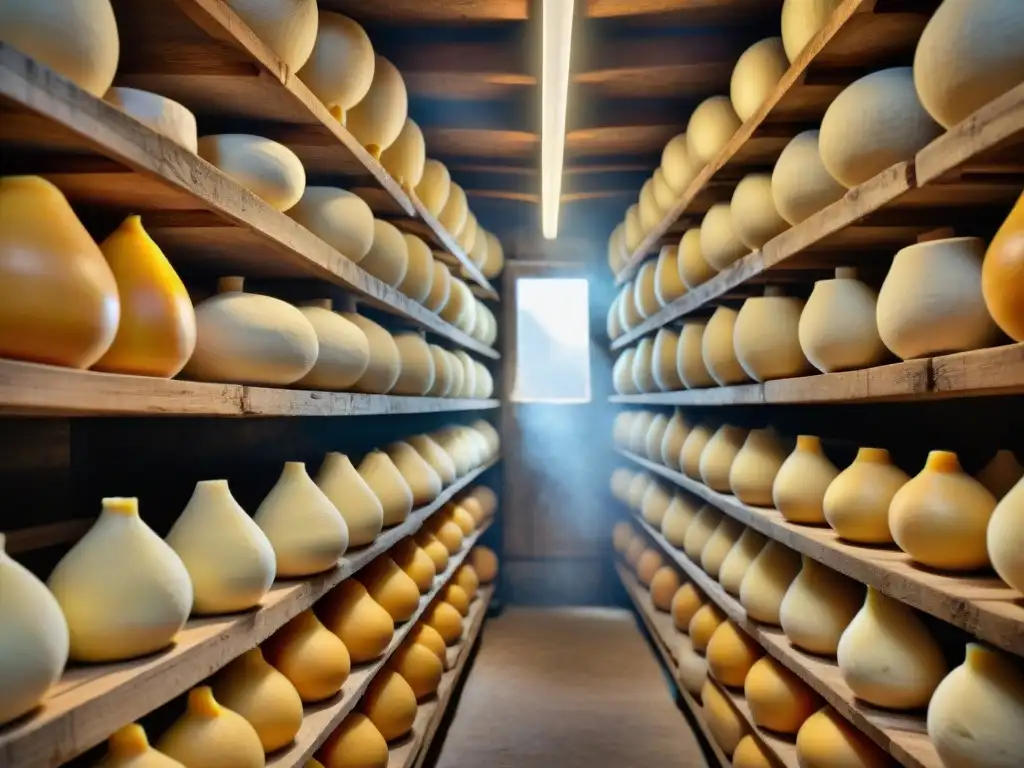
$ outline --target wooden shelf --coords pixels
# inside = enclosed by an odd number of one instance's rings
[[[416,198],[413,192],[396,181],[263,41],[221,0],[175,0],[176,11],[163,0],[114,0],[122,48],[116,84],[152,91],[180,102],[201,117],[200,123],[224,124],[231,120],[259,121],[260,134],[286,145],[299,156],[312,183],[344,181],[348,186],[368,182],[383,195],[371,205],[378,214],[398,217],[400,227],[411,220],[426,227],[428,239],[446,250],[465,267],[471,278],[487,291],[494,290],[452,237]]]
[[[764,383],[635,395],[617,395],[609,397],[611,403],[639,405],[708,406],[773,404],[848,403],[908,401],[1016,394],[1024,393],[1024,342],[932,358],[913,360],[854,371],[775,380]]]
[[[295,616],[312,606],[317,600],[402,539],[416,532],[425,521],[501,459],[496,459],[453,482],[431,505],[414,511],[404,523],[383,532],[371,545],[345,554],[336,569],[307,579],[276,582],[257,610],[236,615],[189,620],[171,648],[158,654],[120,663],[69,667],[34,715],[0,729],[0,764],[28,768],[54,768],[106,740],[116,729],[147,714],[187,691],[246,651],[260,644]]]
[[[831,528],[795,524],[788,521],[777,510],[747,506],[733,496],[721,494],[686,476],[631,453],[616,449],[619,454],[710,503],[729,516],[857,581],[868,585],[915,608],[939,618],[1005,650],[1024,657],[1024,600],[1020,594],[993,575],[947,575],[924,569],[895,547],[886,548],[860,546],[842,541]]]
[[[697,724],[710,748],[712,755],[720,768],[730,768],[731,762],[714,739],[704,717],[702,705],[679,682],[676,635],[682,638],[687,637],[676,630],[669,615],[656,610],[652,604],[649,592],[643,588],[630,571],[620,563],[616,563],[616,569],[626,591],[651,636],[654,640],[654,644],[682,699]]]
[[[172,415],[250,417],[295,416],[356,416],[487,410],[500,407],[498,399],[471,399],[412,397],[282,389],[102,373],[0,359],[0,414],[16,415],[86,416]]]
[[[326,281],[358,294],[361,301],[405,319],[482,356],[497,360],[500,355],[365,271],[287,216],[246,190],[205,161],[7,45],[0,43],[0,141],[4,145],[3,173],[38,173],[56,184],[78,209],[118,214],[141,213],[146,229],[179,270],[199,272],[208,276],[239,274],[247,277]]]
[[[418,607],[411,619],[395,629],[394,637],[383,655],[375,661],[355,666],[339,694],[329,700],[305,707],[303,723],[291,747],[269,756],[266,762],[267,768],[302,768],[341,723],[349,713],[355,709],[373,679],[396,650],[468,555],[472,547],[489,524],[468,538],[462,551],[451,557],[448,567],[444,573],[438,575],[430,592],[422,596]]]
[[[998,98],[923,148],[913,160],[899,163],[847,192],[843,198],[790,228],[611,342],[612,350],[622,349],[649,333],[728,294],[759,289],[758,283],[772,280],[765,273],[806,272],[808,283],[838,266],[877,265],[922,234],[964,216],[963,209],[983,209],[994,205],[1009,207],[1019,195],[1024,175],[1021,149],[1024,144],[1024,83]],[[637,264],[647,255],[642,253]]]
[[[677,565],[681,568],[700,590],[725,613],[727,617],[759,643],[773,657],[802,679],[844,717],[907,768],[944,768],[927,734],[924,713],[902,713],[875,708],[857,700],[845,682],[835,661],[809,655],[793,647],[779,628],[759,624],[749,619],[739,601],[681,552],[670,545],[664,537],[638,516],[634,516],[635,521],[652,541]]]
[[[470,655],[480,634],[494,590],[494,586],[481,586],[477,597],[471,605],[469,615],[463,619],[464,634],[461,642],[447,651],[446,671],[439,686],[436,696],[419,706],[412,733],[403,740],[392,745],[389,751],[389,768],[422,768],[445,715],[452,703],[452,696],[467,667]]]

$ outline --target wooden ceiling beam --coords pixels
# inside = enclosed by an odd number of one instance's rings
[[[434,23],[455,24],[465,22],[507,21],[525,21],[529,16],[530,0],[446,0],[442,2],[427,0],[349,0],[318,0],[321,8],[341,12],[360,20],[370,20],[391,24],[403,24]]]
[[[585,11],[587,18],[610,18],[662,16],[668,15],[695,22],[706,22],[712,20],[731,20],[735,23],[744,23],[750,15],[762,15],[766,12],[780,12],[783,0],[586,0]]]

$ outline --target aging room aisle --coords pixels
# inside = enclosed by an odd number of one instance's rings
[[[611,609],[512,609],[487,624],[475,662],[435,764],[436,768],[618,768],[633,766],[657,766],[661,768],[703,768],[707,765],[696,738],[681,719],[653,655],[629,611]]]

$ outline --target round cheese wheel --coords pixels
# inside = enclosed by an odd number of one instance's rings
[[[479,227],[479,223],[472,211],[467,209],[467,219],[462,231],[457,238],[457,242],[466,254],[469,255],[475,246]]]
[[[671,601],[670,610],[675,627],[683,632],[688,632],[690,624],[695,614],[703,605],[702,596],[691,582],[687,582],[678,588]]]
[[[427,343],[421,333],[408,332],[396,334],[393,338],[398,351],[401,363],[399,376],[391,392],[397,395],[423,396],[427,394],[433,386],[436,375],[433,356]]]
[[[730,204],[731,222],[736,235],[748,249],[755,250],[788,228],[788,223],[779,213],[773,200],[771,178],[770,174],[749,174],[742,179],[735,189]]]
[[[885,768],[893,763],[888,754],[876,745],[861,731],[832,709],[826,706],[806,720],[797,735],[796,747],[800,765],[806,768]]]
[[[415,188],[422,180],[426,158],[424,137],[420,128],[411,118],[407,118],[402,129],[394,143],[381,154],[381,165],[405,188]]]
[[[316,0],[226,0],[228,4],[256,34],[282,61],[293,72],[299,71],[311,56],[318,34],[318,14]]]
[[[771,195],[778,213],[789,223],[795,225],[842,198],[846,191],[845,187],[834,179],[825,168],[819,152],[819,131],[812,130],[800,133],[789,142],[777,160],[771,176]]]
[[[341,390],[349,388],[359,380],[369,365],[369,343],[364,332],[349,320],[331,310],[330,300],[323,300],[300,308],[300,311],[311,324],[317,336],[319,351],[314,367],[302,378],[294,384],[298,387],[308,389]]]
[[[823,704],[820,699],[802,680],[769,656],[764,656],[751,667],[744,681],[744,694],[756,724],[771,731],[779,733],[796,734],[805,721]]]
[[[376,218],[373,224],[374,237],[371,248],[359,263],[360,267],[392,287],[398,287],[404,280],[408,267],[408,248],[406,240],[402,234],[393,224]]]
[[[734,110],[729,98],[724,96],[713,96],[702,102],[690,116],[686,132],[688,155],[703,164],[710,162],[726,145],[741,125],[741,121]]]
[[[653,187],[653,179],[648,179],[642,187],[639,199],[639,212],[641,225],[645,232],[653,231],[660,223],[663,213],[656,200]]]
[[[713,603],[707,603],[695,612],[687,628],[687,632],[696,651],[705,652],[711,638],[717,629],[725,620],[724,614]]]
[[[717,627],[707,645],[706,654],[710,674],[720,683],[728,687],[738,688],[743,686],[748,673],[756,661],[764,655],[764,651],[758,642],[741,630],[731,621],[725,621]]]
[[[702,168],[703,164],[698,158],[690,154],[686,132],[672,138],[666,145],[662,153],[661,164],[658,170],[662,172],[664,181],[671,191],[674,197],[670,206],[675,204],[677,198],[685,192],[687,188]]]
[[[408,112],[408,96],[404,81],[400,73],[391,62],[378,54],[375,59],[372,81],[367,95],[348,111],[345,122],[346,127],[363,146],[368,147],[372,154],[378,154],[396,142],[405,124]]]
[[[721,749],[729,756],[733,753],[742,737],[746,734],[749,729],[746,723],[723,693],[712,681],[708,680],[704,684],[701,694],[704,716],[712,736]]]
[[[771,37],[759,41],[746,50],[737,61],[731,76],[730,89],[731,102],[736,114],[741,121],[745,121],[753,115],[767,98],[771,95],[790,66],[780,37]]]
[[[705,261],[715,270],[722,270],[749,253],[750,250],[739,237],[734,226],[731,203],[715,203],[706,213],[700,226],[700,252]]]
[[[657,313],[661,308],[656,289],[656,262],[646,261],[641,267],[636,276],[634,286],[634,303],[641,318],[646,319]]]
[[[359,264],[370,250],[374,242],[375,220],[368,204],[356,195],[346,190],[330,187],[309,186],[305,188],[298,202],[288,210],[288,216],[306,228],[351,261]]]
[[[421,179],[415,188],[415,194],[433,216],[439,217],[448,200],[451,187],[451,181],[449,172],[445,165],[439,161],[432,159],[426,159]]]
[[[462,187],[456,183],[450,182],[449,194],[443,207],[438,216],[439,222],[456,240],[462,233],[467,224],[469,217],[469,211],[466,196]]]
[[[407,250],[407,269],[402,281],[398,286],[399,290],[410,298],[422,304],[428,299],[432,288],[434,276],[434,258],[428,245],[416,235],[405,233],[403,237],[405,241]]]
[[[344,125],[345,113],[365,98],[373,82],[376,63],[371,43],[365,31],[356,21],[339,13],[321,9],[312,50],[305,63],[298,71],[298,77],[325,106],[339,110]],[[250,5],[260,2],[265,6],[268,0],[243,0]],[[275,36],[288,31],[278,27]],[[232,5],[237,4],[238,0],[232,0]],[[276,0],[277,4],[282,4],[283,0]]]
[[[452,277],[444,263],[435,256],[432,267],[433,273],[430,291],[426,299],[423,303],[426,308],[433,312],[439,313],[444,310],[449,302],[451,295]]]
[[[681,580],[678,572],[673,566],[663,566],[656,571],[651,581],[650,589],[652,602],[657,610],[668,612],[672,607],[674,596],[679,589]]]
[[[819,140],[819,149],[823,165],[837,181],[849,188],[859,185],[897,163],[912,159],[915,153],[941,134],[942,130],[921,106],[914,85],[912,69],[908,67],[898,67],[874,72],[852,83],[833,100],[822,119]]]
[[[647,548],[642,553],[637,563],[637,576],[641,583],[649,588],[656,573],[664,564],[664,559],[658,550]]]
[[[664,168],[660,167],[656,169],[652,178],[652,188],[656,204],[664,215],[676,205],[679,196],[668,182]]]
[[[624,229],[624,239],[627,252],[630,257],[634,254],[646,234],[642,225],[640,217],[639,204],[633,204],[627,211],[625,218]]]
[[[784,0],[781,16],[782,39],[787,57],[792,63],[811,39],[829,20],[835,10],[842,4],[843,0]]]
[[[401,359],[392,335],[380,325],[356,313],[341,313],[343,317],[359,327],[366,336],[369,348],[369,361],[366,371],[352,387],[354,391],[375,394],[385,394],[393,388],[400,374]]]
[[[715,276],[717,270],[710,265],[703,255],[701,248],[701,229],[692,227],[685,232],[679,243],[677,264],[681,281],[691,290]]]
[[[244,134],[222,134],[201,137],[197,145],[198,154],[236,182],[280,211],[286,211],[299,202],[305,189],[306,177],[301,161],[292,151],[283,145],[259,136]]]
[[[192,112],[177,102],[154,93],[132,88],[114,87],[107,90],[104,100],[116,106],[130,116],[180,145],[193,152],[197,152],[198,138],[196,120]]]

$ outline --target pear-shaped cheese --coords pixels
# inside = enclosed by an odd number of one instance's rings
[[[652,412],[648,411],[639,411],[635,416],[632,422],[629,439],[629,449],[632,453],[643,456],[646,449],[646,437],[656,415]]]
[[[889,507],[895,495],[911,478],[891,462],[886,449],[862,447],[851,465],[842,471],[828,486],[823,501],[823,512],[826,520],[839,536],[853,542],[873,544],[891,543],[893,539],[890,531],[888,517]]]
[[[914,709],[925,706],[947,671],[946,663],[940,648],[925,626],[911,608],[869,587],[864,605],[841,636],[837,650],[838,665],[846,683],[857,697],[871,704],[891,709]]]
[[[864,589],[862,585],[817,562],[806,555],[801,555],[802,569],[787,591],[779,610],[780,622],[788,640],[794,645],[806,651],[823,656],[835,656],[841,635],[860,609],[864,600]]]
[[[652,393],[658,391],[658,387],[653,375],[653,341],[649,338],[644,338],[637,346],[633,361],[633,369],[632,373],[635,387],[639,393]]]
[[[474,361],[470,358],[468,354],[461,350],[457,350],[454,355],[457,360],[462,366],[464,375],[463,378],[463,384],[459,391],[458,396],[464,398],[473,398],[478,397],[476,380],[477,376],[477,368]]]
[[[662,566],[655,573],[651,581],[650,590],[652,602],[656,609],[667,612],[671,610],[674,597],[680,588],[681,579],[677,570],[671,566]]]
[[[381,502],[383,509],[383,525],[388,528],[404,521],[413,508],[414,499],[413,492],[389,456],[380,450],[367,454],[358,467],[359,474]]]
[[[751,173],[744,177],[736,187],[730,203],[732,225],[736,235],[746,248],[752,250],[759,248],[789,228],[789,224],[780,214],[773,200],[771,186],[771,175],[766,173]]]
[[[691,582],[687,582],[678,588],[672,598],[670,609],[675,627],[683,632],[687,632],[694,615],[702,606],[704,602],[700,593]]]
[[[738,361],[733,342],[733,332],[738,311],[724,305],[719,305],[707,323],[702,338],[701,354],[707,371],[720,386],[727,386],[749,382],[750,378]]]
[[[726,555],[718,571],[718,579],[727,592],[738,597],[744,576],[756,557],[764,546],[767,540],[761,533],[749,527],[743,530],[741,535]]]
[[[335,567],[348,548],[349,536],[346,522],[332,502],[307,474],[304,463],[299,462],[287,462],[278,481],[257,509],[254,520],[266,535],[274,549],[278,577],[300,577],[322,572]]]
[[[668,417],[659,413],[652,420],[645,439],[644,455],[651,460],[656,462],[660,461],[660,447],[664,436],[664,432],[668,424]]]
[[[715,604],[708,602],[695,612],[687,628],[687,633],[690,637],[694,650],[704,653],[712,636],[719,626],[726,620],[725,616]]]
[[[21,716],[34,708],[59,678],[67,661],[69,650],[69,633],[67,623],[54,596],[37,577],[5,553],[5,536],[0,533],[0,689],[4,692],[0,700],[0,725]]]
[[[699,563],[702,551],[721,522],[723,515],[721,511],[711,505],[704,505],[700,510],[688,528],[685,537],[683,548],[688,558],[695,563]]]
[[[746,734],[749,729],[745,721],[722,692],[712,681],[708,679],[701,690],[701,696],[704,717],[713,738],[720,748],[729,756],[733,753],[742,737]]]
[[[431,532],[427,530],[421,530],[416,534],[415,539],[416,543],[427,553],[434,563],[437,573],[443,573],[447,568],[450,557],[447,547]]]
[[[962,471],[956,453],[944,451],[931,451],[923,470],[896,492],[890,505],[889,516],[890,529],[897,545],[915,560],[933,568],[956,570],[972,570],[990,565],[986,544],[987,527],[997,503],[994,496],[979,482]]]
[[[633,538],[636,534],[631,524],[626,521],[620,521],[613,527],[613,544],[615,551],[619,554],[624,554]]]
[[[265,753],[269,753],[282,748],[291,743],[299,731],[303,717],[302,699],[290,681],[266,661],[260,649],[256,647],[244,653],[215,676],[211,684],[216,700],[225,707],[246,719],[256,730]]]
[[[366,370],[352,387],[353,391],[375,394],[386,394],[392,390],[399,378],[401,366],[401,360],[398,349],[391,334],[378,324],[356,313],[340,313],[342,317],[350,321],[362,330],[368,341],[369,361]]]
[[[498,503],[498,499],[496,493],[489,487],[485,485],[479,485],[470,490],[468,497],[473,499],[479,503],[482,513],[481,519],[489,519],[493,517],[497,509]]]
[[[436,374],[433,356],[425,339],[417,332],[395,334],[394,341],[399,353],[400,361],[400,372],[399,377],[391,391],[394,395],[425,396],[433,386]]]
[[[825,454],[818,436],[800,435],[797,439],[796,449],[783,463],[774,481],[772,490],[774,505],[788,521],[800,523],[825,523],[823,506],[824,497],[829,485],[840,473]]]
[[[659,551],[652,548],[647,548],[641,555],[638,561],[636,569],[638,578],[641,583],[649,587],[653,580],[655,574],[664,564],[664,559]]]
[[[134,723],[122,727],[110,736],[107,743],[107,751],[104,757],[97,765],[102,768],[185,768],[182,763],[163,754],[150,746],[147,736],[141,725]]]
[[[319,345],[314,327],[297,308],[275,298],[244,292],[242,278],[225,277],[218,281],[218,293],[195,307],[197,334],[195,350],[183,369],[187,377],[200,380],[276,386],[291,384],[301,379],[315,366]]]
[[[687,531],[700,510],[689,495],[674,494],[661,522],[661,532],[668,542],[676,548],[681,549],[685,547],[685,540]]]
[[[731,762],[732,768],[774,768],[775,762],[769,755],[774,753],[769,752],[752,736],[748,734],[740,740],[732,756]]]
[[[449,518],[443,515],[436,515],[424,524],[424,528],[433,533],[446,548],[450,555],[454,555],[462,549],[465,538],[461,528]]]
[[[679,273],[678,262],[678,247],[673,245],[662,247],[657,261],[655,275],[655,293],[660,304],[663,308],[686,293],[688,289],[682,281]],[[674,203],[674,194],[663,181],[662,183],[663,189],[667,190],[671,199],[665,200],[671,204],[663,209],[667,211]],[[660,168],[654,175],[654,187],[656,195],[659,187],[658,179],[661,174]]]
[[[643,537],[637,536],[630,542],[624,556],[626,562],[634,571],[639,563],[639,559],[645,550],[645,543]]]
[[[480,584],[480,580],[474,568],[469,563],[465,563],[459,567],[454,575],[453,581],[464,589],[472,600],[476,597]]]
[[[389,756],[387,742],[370,719],[360,712],[351,712],[329,737],[317,754],[325,768],[388,768]]]
[[[287,215],[353,262],[360,263],[372,247],[374,235],[374,219],[372,211],[368,204],[354,193],[339,188],[323,186],[306,186],[300,201],[287,211]]]
[[[706,659],[694,650],[688,638],[680,638],[677,650],[678,674],[679,681],[687,692],[698,698],[708,677],[708,667]]]
[[[156,744],[157,750],[188,767],[233,766],[240,768],[261,768],[265,765],[264,752],[259,735],[244,717],[223,706],[216,701],[209,686],[193,688],[189,693],[187,709],[162,735]]]
[[[797,754],[802,768],[885,768],[893,763],[888,755],[858,729],[829,707],[824,707],[806,720],[797,735]]]
[[[820,698],[801,680],[770,656],[764,656],[752,666],[744,681],[744,694],[755,723],[759,726],[778,733],[796,734],[805,721],[822,705]]]
[[[783,295],[781,288],[775,285],[766,287],[764,295],[748,298],[740,309],[735,322],[733,340],[737,358],[746,372],[758,382],[802,376],[812,372],[813,368],[804,354],[799,341],[799,321],[804,305],[803,299]]]
[[[375,676],[361,701],[361,709],[387,741],[393,741],[406,735],[412,728],[417,713],[417,702],[415,692],[407,681],[397,671],[386,668]]]
[[[413,538],[406,538],[396,544],[389,550],[389,554],[395,562],[415,583],[421,594],[426,594],[432,589],[437,570],[434,562],[423,548],[416,543]]]
[[[1024,468],[1011,451],[1003,449],[996,452],[983,468],[976,473],[974,477],[998,500],[1004,497],[1024,475]]]
[[[677,363],[677,358],[679,339],[678,333],[670,328],[660,328],[655,337],[652,352],[652,372],[655,383],[660,391],[665,392],[678,390],[683,388],[683,383],[679,375]]]
[[[776,432],[771,427],[763,429],[755,429],[750,431],[742,447],[735,457],[729,471],[729,487],[733,495],[746,505],[768,507],[773,506],[773,486],[777,475],[787,457],[787,452]]]
[[[708,263],[701,250],[701,232],[699,228],[691,228],[686,231],[680,240],[679,249],[678,264],[681,278],[691,291],[717,274],[717,270]]]
[[[741,522],[723,514],[721,521],[702,550],[700,562],[702,569],[715,579],[719,577],[721,567],[726,557],[738,541],[744,531],[745,527]]]
[[[461,638],[463,630],[462,623],[462,617],[454,607],[442,601],[437,601],[429,607],[424,617],[424,622],[438,632],[444,640],[447,646],[451,646],[457,644]]]
[[[225,480],[210,480],[197,483],[191,498],[167,536],[167,542],[180,558],[188,571],[194,591],[193,612],[197,614],[231,613],[246,610],[258,605],[272,585],[277,570],[274,550],[266,535],[234,499]]]
[[[1019,591],[1024,592],[1024,477],[1000,500],[993,513],[987,531],[987,548],[994,568],[1000,577],[1008,584]]]
[[[92,527],[60,561],[49,577],[47,584],[65,617],[70,635],[70,658],[77,661],[98,662],[127,659],[161,650],[170,644],[187,619],[193,603],[193,589],[187,570],[176,553],[139,518],[137,499],[109,498],[103,500],[102,512]]]
[[[402,75],[392,63],[380,55],[375,55],[371,85],[364,98],[351,107],[345,117],[345,125],[355,138],[375,156],[379,158],[382,151],[388,149],[398,138],[405,124],[408,114],[408,95]]]
[[[1019,659],[976,643],[968,643],[965,662],[947,675],[936,689],[929,704],[927,719],[928,733],[943,764],[949,766],[983,766],[995,768],[1013,768],[1019,765],[1024,751],[1024,670]]]
[[[434,363],[435,373],[434,383],[427,395],[431,397],[449,397],[458,391],[455,380],[455,365],[452,360],[452,355],[436,344],[430,344],[429,346]]]
[[[621,411],[616,417],[613,423],[613,439],[616,446],[623,449],[628,449],[628,445],[630,433],[635,412],[631,411]]]
[[[830,176],[822,163],[819,151],[819,131],[809,130],[798,134],[786,145],[775,164],[771,179],[771,190],[774,203],[781,216],[791,224],[795,225],[840,199],[846,192],[846,188]],[[834,2],[838,0],[790,0],[789,4],[815,2]]]
[[[313,368],[294,385],[304,389],[341,390],[351,388],[364,374],[369,364],[370,350],[366,335],[360,328],[344,317],[332,311],[330,300],[323,300],[307,306],[300,307],[300,311],[310,323],[316,334],[320,350]]]
[[[690,430],[690,426],[677,409],[669,421],[663,437],[661,449],[661,463],[673,470],[680,471],[680,457],[685,440]]]
[[[421,701],[435,694],[444,674],[444,664],[431,650],[421,644],[405,642],[389,660],[388,667],[401,676],[411,686],[417,701]]]
[[[748,433],[745,428],[726,425],[720,427],[710,439],[701,454],[698,467],[704,484],[716,491],[727,493],[730,491],[730,471],[734,460],[745,442]]]
[[[614,388],[617,394],[623,395],[638,394],[633,376],[633,363],[636,352],[635,348],[631,347],[623,351],[621,355],[617,358],[613,366],[612,375]]]
[[[449,583],[440,593],[439,598],[450,605],[457,610],[462,617],[468,616],[471,601],[465,590],[457,584]]]
[[[408,636],[408,642],[415,643],[427,648],[445,665],[447,657],[447,647],[443,638],[434,628],[420,621]]]
[[[439,217],[448,200],[451,189],[451,181],[450,174],[446,166],[438,160],[428,158],[425,163],[422,178],[415,188],[415,194],[433,216]]]
[[[700,234],[700,250],[703,257],[713,269],[722,271],[749,253],[749,249],[738,236],[734,225],[731,205],[728,201],[713,204],[701,221]]]
[[[710,674],[721,684],[733,688],[742,687],[749,671],[756,661],[764,655],[764,651],[758,642],[741,630],[731,621],[726,621],[717,627],[707,646],[706,655]]]
[[[316,484],[328,499],[333,503],[344,519],[349,533],[349,543],[351,547],[361,547],[370,544],[380,533],[383,527],[384,512],[381,502],[356,470],[347,456],[336,451],[327,454],[317,474]]]
[[[397,442],[389,446],[387,450],[388,455],[412,492],[414,509],[433,502],[441,492],[442,486],[441,478],[418,452],[410,444],[403,442]]]
[[[260,136],[245,134],[221,134],[204,136],[197,141],[197,152],[200,157],[213,165],[235,182],[280,211],[287,211],[301,200],[306,182],[305,170],[298,156],[284,145]]]
[[[660,529],[665,514],[671,501],[670,495],[662,485],[656,482],[651,482],[645,492],[641,504],[641,514],[644,520],[656,529]]]
[[[685,475],[692,479],[700,481],[701,479],[699,464],[701,455],[708,442],[711,438],[714,430],[709,425],[699,424],[689,430],[680,453],[680,466]]]
[[[627,502],[630,507],[636,511],[640,510],[642,503],[643,497],[648,487],[653,481],[649,476],[642,472],[635,474],[627,491]]]
[[[711,376],[703,360],[703,336],[706,326],[706,322],[693,320],[685,323],[680,333],[677,351],[677,372],[684,385],[688,388],[702,388],[715,386],[716,382]]]
[[[780,606],[790,585],[800,570],[800,555],[775,540],[770,540],[756,557],[744,576],[739,593],[741,603],[746,610],[749,617],[760,622],[776,625],[780,624]]]
[[[292,683],[304,702],[314,702],[323,700],[335,695],[341,688],[351,671],[351,659],[345,644],[318,620],[312,610],[307,610],[295,617],[264,643],[262,647],[266,659]]]
[[[348,650],[352,663],[365,663],[377,658],[387,649],[394,635],[394,621],[391,616],[369,593],[362,583],[353,577],[342,582],[317,603],[315,607],[316,613],[323,625],[340,639]]]
[[[420,592],[415,582],[410,576],[400,569],[387,554],[379,556],[357,574],[358,580],[363,583],[371,597],[385,609],[396,623],[408,621],[419,607]]]
[[[456,524],[460,529],[464,538],[470,536],[476,529],[476,523],[473,515],[460,503],[450,502],[445,505],[440,514],[444,516],[447,520]]]
[[[426,158],[424,136],[417,123],[410,118],[407,118],[395,142],[381,154],[381,165],[404,187],[415,188],[422,180]]]
[[[641,267],[636,276],[634,284],[634,297],[635,305],[642,319],[650,318],[659,311],[661,307],[658,301],[655,287],[656,263],[648,260]]]

